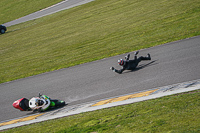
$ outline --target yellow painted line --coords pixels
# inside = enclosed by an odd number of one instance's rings
[[[0,123],[0,126],[3,126],[12,124],[20,122],[32,120],[44,114],[45,113],[42,113],[40,114],[27,117],[14,120],[8,121],[9,122]]]
[[[119,97],[105,100],[97,102],[96,104],[92,105],[93,106],[97,106],[106,104],[115,102],[122,101],[133,98],[147,96],[154,92],[158,90],[159,89],[154,89],[156,90],[152,90],[144,92],[133,94]]]

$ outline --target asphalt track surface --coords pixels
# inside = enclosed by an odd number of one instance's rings
[[[200,36],[182,40],[146,49],[140,50],[139,56],[143,55],[144,57],[147,53],[151,53],[152,61],[144,61],[140,63],[137,70],[133,71],[125,71],[121,74],[114,73],[110,69],[111,66],[118,68],[117,61],[120,58],[124,58],[125,54],[112,57],[72,67],[59,70],[38,75],[1,84],[0,87],[1,92],[0,95],[0,122],[7,120],[24,116],[30,113],[20,111],[13,108],[12,104],[14,101],[23,97],[30,98],[37,95],[40,92],[49,96],[52,98],[64,100],[70,105],[74,105],[107,98],[143,91],[154,88],[198,79],[200,79]],[[133,53],[131,53],[131,58],[133,58]]]

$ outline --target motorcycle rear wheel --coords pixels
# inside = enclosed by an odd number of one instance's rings
[[[65,101],[57,100],[52,100],[50,101],[55,103],[55,107],[65,106],[63,105],[65,105]]]

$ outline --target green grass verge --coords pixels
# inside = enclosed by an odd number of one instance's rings
[[[67,10],[45,17],[14,26],[8,28],[8,32],[6,34],[0,35],[0,63],[0,83],[30,76],[46,72],[68,67],[124,53],[161,44],[194,36],[200,35],[200,4],[199,0],[134,0],[95,0],[93,2]]]
[[[63,0],[1,0],[0,3],[0,24],[2,24],[19,18],[29,14],[40,10],[50,6],[59,2]]]
[[[200,90],[191,92],[179,94],[160,98],[127,105],[109,108],[95,111],[91,112],[82,113],[77,115],[65,117],[60,119],[51,120],[21,127],[12,129],[5,131],[6,133],[13,132],[17,133],[26,132],[33,133],[38,132],[49,133],[53,132],[58,133],[147,133],[151,132],[156,133],[200,133],[200,111]]]

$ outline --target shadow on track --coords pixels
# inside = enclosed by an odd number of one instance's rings
[[[159,63],[155,63],[157,60],[152,61],[150,63],[146,64],[139,65],[135,70],[131,71],[134,72],[134,71],[137,71],[146,67],[150,66],[155,65]],[[154,64],[153,64],[154,63]]]

